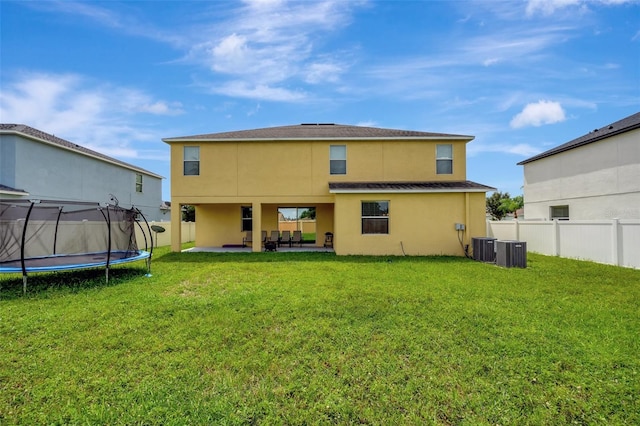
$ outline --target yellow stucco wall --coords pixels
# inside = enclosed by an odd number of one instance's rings
[[[337,254],[425,255],[430,254],[463,255],[454,223],[464,223],[468,229],[463,236],[466,245],[472,236],[484,236],[485,193],[407,194],[334,194],[329,192],[329,182],[396,181],[461,181],[466,179],[466,141],[350,141],[211,142],[171,142],[172,230],[174,222],[179,223],[179,206],[185,204],[196,205],[196,246],[221,246],[225,244],[240,244],[245,233],[241,231],[241,206],[253,206],[260,230],[278,230],[278,207],[316,206],[317,245],[322,245],[325,232],[334,232],[334,247]],[[362,200],[390,200],[390,233],[386,235],[362,235],[360,227]],[[329,145],[347,145],[347,175],[333,175],[329,173]],[[436,175],[436,148],[437,144],[453,144],[453,175]],[[200,146],[200,176],[183,176],[183,146]],[[172,250],[180,250],[179,232],[172,232]],[[256,205],[262,207],[258,216],[255,211]],[[258,230],[254,221],[254,236]]]
[[[339,194],[336,198],[335,231],[336,254],[407,255],[464,255],[458,233],[455,229],[455,223],[465,224],[466,230],[460,236],[465,244],[469,244],[471,237],[484,236],[484,194],[447,193],[443,194],[377,194]],[[361,234],[361,205],[362,201],[389,201],[389,234]]]
[[[237,204],[208,204],[196,206],[196,238],[195,245],[201,247],[218,247],[224,244],[241,244],[244,234],[241,230],[241,206]]]

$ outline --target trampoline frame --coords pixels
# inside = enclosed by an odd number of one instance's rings
[[[151,260],[153,252],[153,236],[148,222],[140,210],[133,206],[129,211],[142,218],[146,227],[146,233],[137,217],[133,220],[139,227],[144,238],[145,250],[118,250],[112,251],[111,220],[109,209],[114,209],[128,210],[116,205],[102,205],[95,203],[68,201],[14,200],[0,200],[5,203],[24,204],[29,201],[30,205],[26,215],[22,232],[20,250],[21,257],[19,261],[20,266],[14,266],[18,261],[0,263],[0,273],[22,273],[23,281],[23,293],[26,293],[28,273],[65,271],[105,267],[105,277],[107,284],[109,280],[109,269],[111,265],[123,264],[142,260],[146,260],[147,276],[151,276]],[[77,206],[85,205],[97,208],[104,218],[108,234],[107,251],[102,252],[58,254],[56,250],[57,231],[64,204],[71,204]],[[47,256],[25,258],[25,249],[27,230],[31,213],[35,205],[41,203],[57,204],[60,210],[56,221],[53,245],[53,255]],[[61,263],[37,266],[28,263],[38,263],[42,261],[65,258],[81,258],[93,261]]]

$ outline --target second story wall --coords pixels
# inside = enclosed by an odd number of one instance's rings
[[[619,194],[638,193],[640,189],[640,130],[634,130],[529,163],[524,165],[525,189],[525,201],[530,202],[545,200],[556,200]]]
[[[244,141],[213,142],[209,141],[171,142],[172,196],[211,197],[294,196],[329,196],[328,182],[355,181],[457,181],[466,179],[466,140],[403,141],[374,141],[332,140],[328,141]],[[436,173],[436,155],[437,145],[452,145],[452,172],[444,174]],[[346,147],[346,174],[330,174],[330,150],[332,145]],[[184,146],[199,148],[199,175],[184,176]]]
[[[0,163],[2,167],[0,183],[27,191],[30,199],[40,199],[86,201],[104,203],[109,202],[109,195],[114,194],[123,207],[135,206],[140,209],[148,220],[163,220],[159,207],[162,203],[161,178],[122,167],[66,149],[61,148],[17,135],[5,134],[0,136]],[[142,185],[140,193],[136,190],[137,175],[141,175]]]

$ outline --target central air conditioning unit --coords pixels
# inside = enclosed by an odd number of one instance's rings
[[[526,247],[526,242],[518,241],[497,241],[496,246],[496,265],[504,267],[513,267],[526,268],[527,262],[526,256],[527,252]]]
[[[478,237],[476,238],[472,238],[473,259],[477,261],[486,262],[495,262],[495,245],[496,238],[486,237]]]

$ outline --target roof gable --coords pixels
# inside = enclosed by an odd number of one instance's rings
[[[324,123],[304,124],[264,128],[187,136],[162,139],[168,143],[174,142],[197,141],[256,141],[301,140],[342,140],[405,139],[428,140],[445,139],[471,141],[473,136],[403,130]]]
[[[598,141],[636,129],[640,128],[640,112],[639,112],[603,127],[590,132],[587,134],[561,145],[522,161],[516,164],[522,165],[547,157]]]
[[[16,134],[24,136],[30,139],[35,140],[53,145],[104,161],[157,178],[162,179],[162,176],[131,164],[124,162],[76,144],[55,136],[23,124],[0,124],[0,134]]]

